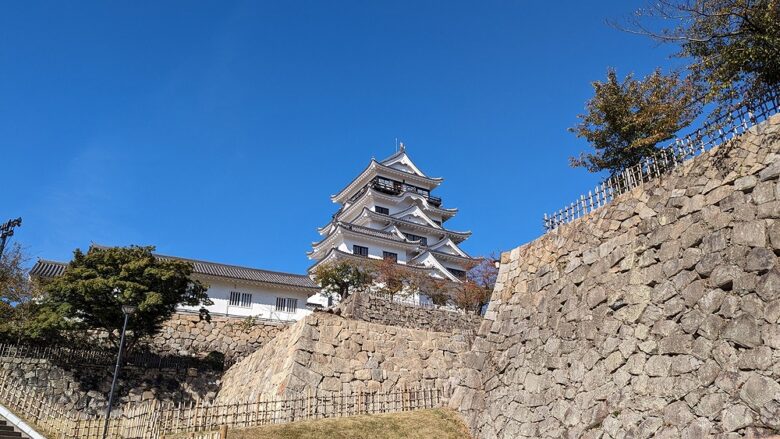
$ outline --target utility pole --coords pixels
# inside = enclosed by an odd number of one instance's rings
[[[2,258],[3,253],[7,238],[14,235],[14,228],[20,226],[22,222],[21,216],[20,218],[10,220],[0,226],[0,258]]]

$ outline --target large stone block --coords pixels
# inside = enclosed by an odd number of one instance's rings
[[[743,385],[739,393],[739,398],[752,409],[761,415],[770,415],[776,412],[780,406],[780,383],[775,379],[770,378],[753,373]],[[780,419],[775,418],[772,423],[776,425],[780,423]]]
[[[763,220],[738,223],[734,224],[732,235],[732,243],[737,244],[741,244],[754,247],[761,247],[765,246],[767,242],[766,237],[766,226]]]
[[[743,315],[727,322],[723,330],[722,335],[723,339],[731,341],[741,346],[750,348],[758,346],[761,342],[761,336],[760,329],[757,322],[754,318],[747,315]]]

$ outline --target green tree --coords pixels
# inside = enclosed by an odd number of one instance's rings
[[[123,322],[122,305],[137,305],[137,312],[129,319],[127,341],[129,350],[140,339],[153,335],[159,330],[163,322],[169,319],[178,304],[193,306],[212,304],[206,293],[207,287],[191,277],[193,269],[192,264],[185,261],[156,258],[150,245],[106,248],[91,247],[86,254],[77,249],[63,274],[46,285],[47,295],[43,306],[47,309],[36,319],[38,328],[101,329],[106,331],[110,342],[116,345]]]
[[[647,35],[657,40],[678,45],[677,56],[690,60],[689,71],[703,91],[703,96],[707,102],[717,102],[714,117],[723,113],[746,98],[751,99],[758,98],[780,86],[780,0],[656,0],[647,8],[640,10],[627,29]],[[656,23],[658,18],[672,25],[659,30],[651,29],[651,24]]]
[[[579,115],[580,123],[568,130],[585,139],[595,148],[595,153],[583,153],[578,157],[570,159],[573,167],[585,167],[591,172],[609,171],[613,176],[656,152],[659,143],[671,138],[682,128],[689,125],[699,113],[700,107],[695,98],[695,84],[676,73],[664,75],[659,69],[639,81],[630,74],[620,82],[614,69],[608,69],[606,82],[593,81],[594,95],[586,104],[586,113]]]
[[[373,268],[370,264],[344,260],[340,261],[322,264],[317,267],[314,272],[314,280],[322,289],[323,294],[331,298],[338,295],[341,300],[345,299],[356,292],[365,291],[374,283],[375,275]]]
[[[0,261],[0,338],[8,342],[13,342],[17,343],[39,338],[44,334],[35,333],[31,323],[33,319],[40,311],[40,290],[36,281],[30,279],[24,266],[28,259],[19,244],[15,244],[5,251]]]

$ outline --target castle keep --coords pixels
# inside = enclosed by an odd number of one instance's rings
[[[443,208],[441,199],[431,194],[441,183],[442,179],[427,176],[411,161],[402,143],[399,150],[391,156],[381,161],[372,160],[366,168],[342,190],[330,198],[341,206],[329,222],[318,230],[324,239],[314,243],[308,257],[316,261],[309,270],[310,274],[320,264],[336,260],[363,258],[392,261],[410,268],[428,271],[434,276],[456,282],[463,277],[474,260],[458,246],[472,234],[467,231],[454,231],[445,227],[445,223],[457,213],[457,209]]]

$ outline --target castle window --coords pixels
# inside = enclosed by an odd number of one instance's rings
[[[423,246],[427,246],[428,245],[426,237],[421,236],[409,233],[404,234],[409,240],[414,241],[420,241],[420,242]]]
[[[276,297],[276,305],[275,310],[278,312],[283,312],[292,313],[296,312],[297,304],[297,299],[293,298],[282,298]]]
[[[375,206],[375,212],[380,214],[389,215],[389,209],[385,207],[377,206]]]
[[[394,262],[396,262],[398,261],[398,257],[397,253],[390,252],[386,251],[384,251],[383,254],[383,259],[386,260],[390,260]]]
[[[353,254],[366,257],[368,256],[368,248],[363,246],[355,245],[353,245]]]
[[[234,291],[230,291],[230,296],[229,305],[238,307],[249,308],[251,307],[252,299],[252,293],[243,293]]]

